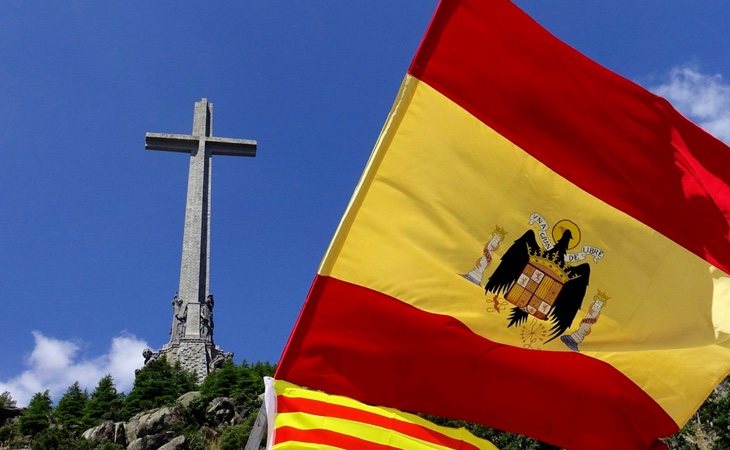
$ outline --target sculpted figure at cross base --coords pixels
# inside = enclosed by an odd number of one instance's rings
[[[213,310],[214,302],[213,295],[209,294],[206,298],[205,302],[201,306],[201,316],[200,333],[202,338],[211,340],[213,335],[213,330],[214,326],[213,321]]]
[[[152,361],[156,360],[159,356],[161,354],[153,352],[150,348],[145,348],[143,351],[144,363],[145,365]]]
[[[174,320],[169,333],[170,335],[170,344],[179,343],[182,337],[184,336],[187,316],[187,305],[184,305],[182,299],[181,300],[177,294],[173,297],[172,302],[173,316]]]
[[[182,336],[178,334],[178,325],[179,319],[178,319],[180,311],[182,305],[182,301],[176,293],[171,302],[173,313],[173,317],[174,319],[169,333],[170,335],[170,342],[179,341],[179,337]]]
[[[210,370],[221,368],[225,363],[225,362],[233,359],[233,352],[221,352],[216,355],[214,359],[210,363]]]
[[[187,305],[182,305],[180,311],[175,316],[176,321],[177,319],[176,325],[176,329],[174,338],[178,343],[185,334],[187,314]]]

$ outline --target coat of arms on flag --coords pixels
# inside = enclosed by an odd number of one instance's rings
[[[582,305],[590,277],[590,267],[588,262],[576,264],[592,254],[596,263],[606,254],[594,246],[584,246],[580,252],[570,253],[581,243],[581,230],[573,221],[565,219],[559,221],[552,227],[551,240],[548,234],[549,223],[539,213],[532,213],[529,224],[538,225],[538,237],[533,230],[528,230],[507,249],[493,273],[488,278],[485,288],[485,294],[494,294],[492,300],[496,306],[493,310],[500,312],[500,296],[513,305],[508,320],[508,327],[524,325],[529,316],[542,321],[550,320],[551,326],[546,343],[562,335],[570,326]],[[484,256],[470,272],[465,273],[463,277],[481,287],[481,280],[492,259],[492,255],[507,232],[498,226],[490,241],[484,247]],[[577,342],[569,347],[577,351]]]

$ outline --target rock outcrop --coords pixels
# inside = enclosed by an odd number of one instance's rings
[[[110,442],[122,449],[131,450],[186,450],[189,446],[188,440],[180,432],[185,426],[185,416],[189,417],[190,413],[186,411],[196,399],[200,398],[200,392],[194,391],[185,394],[178,398],[174,406],[162,407],[142,412],[132,417],[126,422],[117,422],[107,421],[82,433],[83,438],[95,443]],[[206,424],[201,426],[200,432],[207,440],[215,440],[219,435],[222,428],[240,423],[242,419],[231,399],[224,397],[217,397],[208,403],[198,414],[204,414]]]
[[[127,436],[127,440],[130,444],[139,439],[164,434],[168,431],[174,429],[183,425],[183,419],[177,407],[164,406],[164,407],[142,412],[132,417],[125,426]],[[168,440],[164,440],[163,444]]]
[[[175,433],[172,431],[161,432],[161,433],[143,436],[136,439],[127,446],[127,450],[156,450],[161,448],[175,439]]]
[[[165,444],[161,446],[158,450],[187,450],[188,446],[185,436],[180,435],[174,438]]]
[[[192,391],[182,395],[177,399],[176,403],[186,408],[189,406],[192,401],[196,400],[201,397],[201,391]]]
[[[125,426],[124,422],[114,422],[110,420],[87,430],[82,435],[82,437],[90,441],[99,443],[107,441],[118,445],[124,447],[128,444],[125,435]]]
[[[206,410],[206,417],[209,422],[218,425],[230,425],[232,420],[236,414],[234,406],[230,399],[223,397],[217,397],[212,400]]]

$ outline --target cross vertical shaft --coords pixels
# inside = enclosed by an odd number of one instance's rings
[[[190,153],[190,158],[179,288],[173,300],[173,315],[169,343],[156,353],[146,349],[145,354],[146,362],[163,354],[169,359],[180,361],[185,368],[195,372],[201,381],[213,367],[233,355],[221,351],[213,342],[213,297],[210,293],[209,282],[211,194],[211,155],[246,156],[256,156],[256,141],[248,140],[212,137],[212,117],[213,105],[204,98],[195,104],[192,135],[147,133],[145,137],[145,149]]]
[[[205,300],[209,292],[210,230],[210,190],[211,160],[207,150],[205,138],[212,135],[212,105],[205,99],[195,103],[192,137],[199,137],[197,149],[191,152],[189,170],[180,277],[178,295],[187,313],[185,332],[185,338],[200,338],[200,306]]]

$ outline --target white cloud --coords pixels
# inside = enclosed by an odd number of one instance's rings
[[[19,406],[25,406],[35,393],[49,390],[52,398],[57,401],[70,385],[77,381],[90,392],[96,387],[100,378],[111,373],[118,391],[128,391],[134,382],[134,371],[143,365],[142,351],[149,346],[146,342],[128,334],[114,337],[107,353],[91,359],[79,358],[81,347],[79,343],[48,337],[35,330],[33,334],[35,342],[34,349],[26,359],[27,370],[7,381],[0,381],[0,392],[9,391]]]
[[[45,337],[40,333],[34,330],[33,334],[35,341],[35,346],[31,354],[28,358],[28,362],[39,369],[52,371],[64,368],[71,364],[71,359],[78,351],[78,346],[71,342],[57,340]]]
[[[685,65],[671,70],[666,82],[653,88],[653,91],[669,100],[677,109],[701,126],[706,130],[725,142],[730,144],[730,85],[724,82],[722,75],[701,73],[695,65]]]

